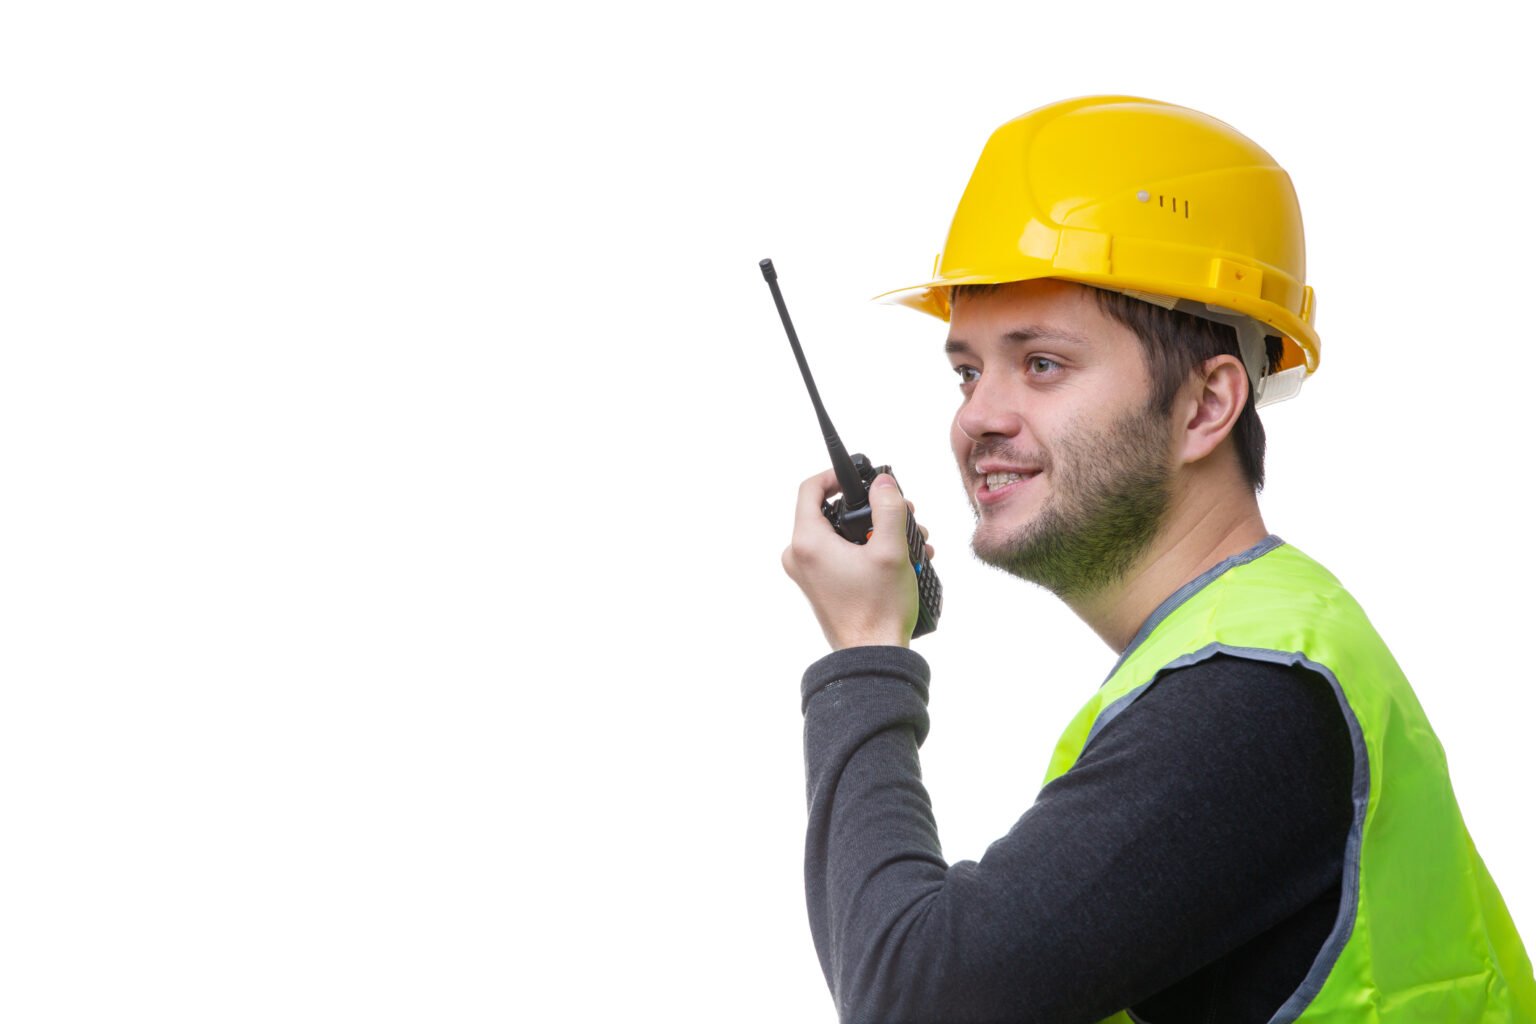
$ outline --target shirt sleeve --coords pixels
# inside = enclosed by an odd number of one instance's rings
[[[1012,829],[975,862],[945,863],[917,752],[927,733],[928,667],[919,655],[900,647],[838,651],[810,667],[803,681],[809,820],[806,848],[806,891],[814,941],[842,1022],[1094,1021],[1154,995],[1296,913],[1338,883],[1350,815],[1351,749],[1343,714],[1326,680],[1304,670],[1221,656],[1166,674],[1095,737],[1074,767],[1042,790]]]

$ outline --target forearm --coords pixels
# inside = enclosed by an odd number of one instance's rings
[[[946,869],[928,796],[921,782],[917,751],[927,731],[927,667],[919,655],[897,647],[866,647],[837,652],[809,668],[803,683],[809,819],[806,847],[806,886],[809,915],[818,953],[841,1018],[859,1021],[875,1010],[890,1011],[899,985],[911,988],[910,964],[901,965],[904,977],[897,978],[894,951],[922,913],[923,903],[942,888]]]
[[[1063,1020],[1063,1008],[1080,1009],[1081,945],[1058,941],[1065,931],[1060,915],[1077,902],[1069,886],[1053,884],[1055,863],[1028,864],[1041,849],[1007,851],[1008,842],[997,843],[987,859],[1003,854],[991,871],[969,861],[946,866],[916,753],[927,732],[927,663],[907,649],[871,647],[838,652],[813,665],[804,678],[809,819],[806,852],[807,900],[815,943],[841,1020],[848,1024],[944,1021],[948,1024],[999,1020]],[[1067,859],[1074,855],[1070,838],[1059,844]]]
[[[1061,925],[1029,895],[1049,886],[1051,864],[1033,873],[1011,857],[1007,869],[982,871],[976,863],[945,864],[929,799],[922,782],[917,750],[927,733],[927,665],[920,657],[904,648],[870,647],[838,652],[813,665],[804,680],[809,819],[806,850],[807,901],[816,946],[841,1020],[847,1024],[944,1021],[948,1024],[1000,1020],[1052,1020],[1074,982],[1064,979],[1049,992],[1038,980],[1061,966],[1074,971],[1076,945],[1055,942]]]

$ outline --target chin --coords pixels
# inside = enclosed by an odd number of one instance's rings
[[[1038,515],[1013,515],[999,512],[985,513],[977,512],[977,522],[972,539],[972,548],[979,553],[984,550],[1004,557],[1023,543],[1027,544],[1033,534]]]
[[[1029,543],[1024,527],[1004,527],[998,524],[978,526],[971,540],[971,550],[979,560],[989,565],[1011,572],[1022,554],[1027,555]]]

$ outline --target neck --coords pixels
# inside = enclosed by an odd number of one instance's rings
[[[1123,578],[1099,591],[1066,599],[1067,604],[1115,651],[1123,651],[1152,612],[1175,590],[1226,559],[1256,545],[1268,535],[1253,492],[1243,487],[1216,500],[1196,487],[1175,496],[1161,530]]]

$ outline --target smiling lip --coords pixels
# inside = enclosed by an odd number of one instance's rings
[[[1014,467],[996,467],[983,464],[976,467],[981,479],[976,491],[976,500],[979,505],[991,505],[1005,500],[1011,495],[1021,490],[1040,474],[1040,470],[1030,470]],[[998,481],[995,486],[988,483],[988,477],[997,474],[1017,474],[1017,478]]]

